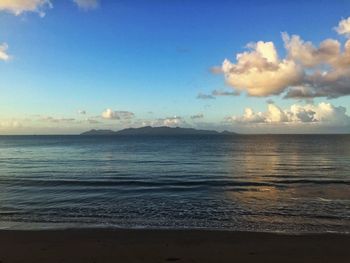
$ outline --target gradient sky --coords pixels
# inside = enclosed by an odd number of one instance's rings
[[[132,0],[12,0],[0,0],[0,134],[72,134],[95,128],[118,130],[122,128],[149,125],[157,126],[162,125],[227,130],[250,133],[297,133],[332,132],[350,133],[350,18],[350,1],[268,1]],[[283,41],[281,32],[288,32],[289,39]],[[325,39],[332,39],[323,45],[319,46]],[[278,58],[274,58],[274,51],[278,52]],[[337,42],[340,46],[337,54]]]

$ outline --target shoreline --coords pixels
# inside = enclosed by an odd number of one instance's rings
[[[150,229],[72,228],[71,229],[41,230],[0,230],[0,262],[4,263],[11,262],[53,262],[96,262],[202,262],[327,262],[348,262],[350,255],[350,235],[346,234],[327,233],[311,234],[297,234],[212,230],[185,229],[179,230]]]
[[[62,231],[70,231],[68,230],[77,231],[81,230],[84,231],[132,231],[191,231],[216,232],[246,233],[276,234],[277,235],[328,235],[328,234],[335,235],[350,235],[350,227],[348,231],[315,231],[307,230],[303,231],[275,230],[267,230],[259,229],[255,230],[237,229],[228,228],[192,227],[175,227],[163,226],[165,227],[157,226],[146,226],[142,225],[138,226],[129,226],[116,225],[92,224],[66,223],[50,223],[22,222],[18,222],[0,221],[0,231]]]

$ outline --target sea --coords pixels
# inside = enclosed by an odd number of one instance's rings
[[[350,233],[350,135],[294,135],[172,136],[78,136],[0,136],[0,229],[96,228],[198,229],[290,233],[323,233],[327,232]]]

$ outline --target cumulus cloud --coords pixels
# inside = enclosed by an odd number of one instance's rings
[[[182,117],[178,116],[172,116],[174,117],[160,118],[153,120],[139,120],[138,122],[134,123],[134,125],[139,126],[148,126],[157,127],[161,126],[176,127],[181,127],[188,126],[186,121]]]
[[[301,40],[299,36],[295,36],[289,37],[286,33],[283,36],[288,53],[288,57],[299,63],[303,66],[305,73],[302,82],[295,86],[288,89],[285,98],[307,98],[320,97],[335,98],[350,94],[350,40],[346,40],[343,49],[339,41],[330,39],[324,40],[317,48],[310,42],[305,42]]]
[[[184,123],[184,122],[183,118],[178,116],[173,116],[175,117],[169,117],[164,119],[160,119],[156,120],[156,121],[154,125],[159,126],[167,126],[171,127],[178,126]]]
[[[277,95],[285,92],[285,98],[307,98],[320,97],[335,98],[350,94],[350,40],[346,41],[343,46],[338,40],[331,39],[327,39],[323,41],[317,46],[308,41],[302,40],[300,36],[296,35],[289,36],[287,33],[282,33],[282,37],[287,54],[284,58],[280,58],[273,42],[267,42],[259,41],[255,43],[251,43],[247,45],[248,51],[243,52],[236,55],[236,62],[225,59],[222,65],[221,70],[225,77],[227,83],[236,90],[246,92],[251,96],[258,96],[262,97],[272,95]],[[336,29],[338,33],[346,35],[350,32],[350,18],[341,21]]]
[[[347,35],[345,36],[350,37],[350,17],[346,19],[342,19],[339,23],[337,27],[335,27],[335,31],[336,30],[338,34],[343,35]]]
[[[267,111],[263,112],[256,112],[250,108],[246,108],[242,116],[235,116],[227,118],[227,121],[231,121],[235,123],[246,124],[258,123],[267,124],[292,124],[311,123],[323,125],[338,126],[345,126],[350,125],[350,117],[346,113],[346,108],[340,106],[336,107],[329,103],[322,102],[316,105],[312,104],[301,105],[295,104],[288,109],[284,110],[272,103],[267,105]]]
[[[197,119],[201,119],[205,117],[204,116],[202,113],[198,113],[200,114],[196,114],[189,117],[193,120]]]
[[[11,58],[9,54],[7,53],[8,45],[5,43],[1,44],[0,45],[0,60],[7,61]]]
[[[134,113],[127,111],[114,111],[111,109],[106,109],[103,113],[102,111],[102,115],[101,115],[103,119],[116,120],[125,120],[133,118],[135,116]]]
[[[279,94],[287,87],[299,83],[302,78],[303,74],[301,67],[291,60],[285,59],[279,60],[276,49],[272,42],[260,42],[248,44],[249,51],[241,53],[236,56],[237,63],[233,63],[227,59],[223,63],[222,67],[227,83],[236,89],[241,91],[245,91],[252,96],[266,96],[274,94]]]
[[[16,15],[20,15],[25,12],[34,12],[38,13],[41,17],[45,17],[45,10],[48,8],[52,8],[52,4],[50,0],[1,0],[0,3],[0,10],[3,10],[12,13]]]
[[[288,59],[292,60],[299,63],[303,66],[308,68],[312,68],[318,65],[327,64],[331,65],[336,66],[339,61],[341,43],[339,41],[331,39],[326,39],[320,43],[319,47],[315,47],[310,41],[303,41],[298,35],[294,35],[291,37],[285,32],[281,34],[288,54]]]
[[[97,0],[73,0],[76,5],[80,8],[86,10],[94,9],[98,7],[99,3],[99,1]]]

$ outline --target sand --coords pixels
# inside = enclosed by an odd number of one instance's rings
[[[257,262],[315,262],[319,263],[324,262],[334,263],[339,262],[350,262],[350,235],[328,234],[291,235],[279,234],[193,230],[135,230],[81,229],[68,229],[64,230],[52,230],[30,231],[0,230],[0,263],[14,262],[37,263],[46,262],[50,263],[61,262],[90,263],[107,262],[119,262],[123,263],[134,262]]]

